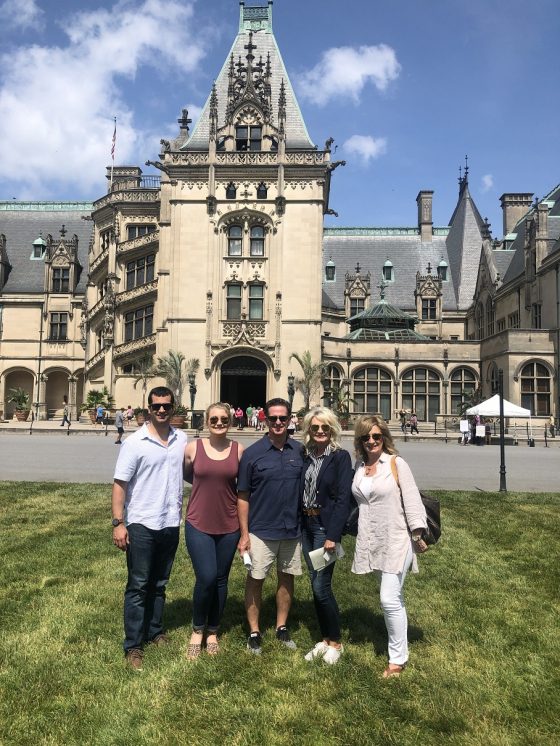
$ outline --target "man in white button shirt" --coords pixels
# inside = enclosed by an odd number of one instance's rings
[[[162,386],[151,389],[147,399],[152,418],[124,442],[116,464],[112,494],[113,544],[126,553],[128,572],[128,580],[124,597],[124,624],[125,632],[124,649],[127,664],[134,670],[142,670],[143,648],[145,643],[164,644],[168,641],[163,631],[163,613],[166,586],[169,579],[179,539],[183,491],[183,462],[187,437],[183,432],[170,427],[169,422],[173,412],[174,396],[170,389]]]

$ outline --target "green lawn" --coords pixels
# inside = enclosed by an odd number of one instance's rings
[[[309,664],[302,657],[319,638],[307,577],[298,580],[291,621],[298,652],[278,647],[271,632],[273,621],[273,581],[265,583],[264,626],[267,631],[262,657],[252,657],[245,651],[242,563],[234,561],[220,655],[215,660],[204,655],[195,663],[184,660],[189,624],[193,574],[182,540],[168,591],[167,623],[173,643],[166,649],[148,649],[142,674],[125,671],[121,650],[125,558],[111,544],[109,521],[109,486],[0,483],[0,744],[218,744],[279,744],[512,744],[541,746],[560,743],[559,567],[560,495],[441,493],[444,534],[438,546],[421,559],[421,575],[408,577],[406,587],[411,653],[410,665],[401,679],[381,680],[387,644],[375,577],[350,574],[351,540],[344,540],[348,555],[334,574],[343,619],[345,653],[339,665]]]

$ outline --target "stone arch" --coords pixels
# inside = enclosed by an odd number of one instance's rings
[[[1,377],[3,393],[3,399],[1,406],[3,413],[5,419],[12,419],[15,411],[15,405],[12,403],[8,403],[9,393],[10,389],[21,387],[29,394],[29,405],[31,409],[34,399],[35,393],[36,373],[25,366],[12,366],[3,372]]]

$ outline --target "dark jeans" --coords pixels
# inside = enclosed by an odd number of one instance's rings
[[[323,546],[326,539],[326,532],[321,523],[319,518],[306,516],[303,520],[302,545],[304,556],[309,572],[312,587],[314,602],[322,637],[331,641],[339,642],[341,637],[339,611],[337,603],[332,590],[332,578],[336,562],[330,565],[320,572],[314,571],[308,553]]]
[[[124,599],[124,621],[125,633],[124,648],[125,652],[134,648],[141,648],[145,642],[149,642],[164,631],[162,624],[166,585],[169,579],[179,540],[179,527],[172,527],[159,530],[152,530],[140,524],[131,524],[127,527],[129,539],[129,545],[126,552],[128,572],[128,579]]]
[[[211,633],[216,633],[224,610],[228,591],[228,580],[231,567],[240,535],[240,531],[224,534],[207,534],[197,529],[187,522],[185,529],[186,546],[192,562],[196,579],[193,595],[193,630],[200,631],[206,630]]]

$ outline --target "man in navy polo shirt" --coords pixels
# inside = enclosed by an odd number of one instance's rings
[[[260,655],[262,639],[259,624],[263,581],[276,560],[278,581],[276,597],[277,614],[276,623],[276,638],[292,650],[296,647],[289,634],[286,624],[293,597],[294,575],[301,575],[300,477],[303,466],[303,450],[301,444],[286,435],[292,409],[285,399],[275,398],[267,402],[264,407],[269,431],[262,439],[245,450],[240,462],[238,480],[238,511],[241,534],[238,546],[240,554],[249,553],[252,563],[246,579],[245,604],[250,632],[247,645],[249,652]]]

